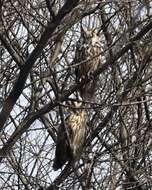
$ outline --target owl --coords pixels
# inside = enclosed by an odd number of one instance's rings
[[[82,105],[76,102],[75,105],[75,106],[69,115],[65,120],[66,130],[67,128],[68,135],[66,135],[66,131],[65,131],[63,126],[62,123],[59,127],[57,135],[57,142],[56,146],[55,157],[53,166],[54,170],[58,170],[59,169],[68,161],[75,161],[79,159],[82,152],[85,138],[86,128],[86,121],[87,117],[85,109],[81,109],[80,106]],[[67,136],[70,139],[68,140],[67,141]]]
[[[101,48],[99,36],[97,34],[94,30],[88,30],[82,27],[81,28],[81,34],[80,38],[77,43],[76,48],[75,56],[74,60],[75,68],[76,81],[77,83],[82,81],[91,76],[97,69],[100,63],[101,59],[101,54],[100,56],[101,50]],[[97,82],[97,80],[93,79],[95,80],[91,80],[89,84],[84,85],[79,91],[82,98],[87,99],[85,98],[91,99],[95,91],[95,87]]]

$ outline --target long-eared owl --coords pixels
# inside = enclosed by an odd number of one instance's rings
[[[76,48],[75,56],[74,61],[75,67],[76,67],[75,71],[76,77],[76,82],[80,82],[90,76],[98,67],[101,59],[101,54],[100,56],[101,50],[101,48],[99,36],[96,34],[98,33],[93,30],[88,30],[82,27],[81,28],[81,33],[80,38],[77,43]],[[92,98],[93,95],[95,90],[96,83],[97,81],[96,80],[92,80],[89,84],[84,85],[79,91],[82,98],[86,99],[87,98]]]
[[[66,129],[67,129],[69,140],[67,140],[67,136],[63,126],[62,123],[59,127],[57,135],[57,142],[56,146],[55,157],[53,166],[54,170],[58,170],[60,168],[68,161],[75,161],[79,159],[82,152],[83,147],[85,138],[86,128],[86,124],[87,116],[86,111],[85,109],[81,109],[80,104],[76,102],[73,109],[69,115],[65,120]]]

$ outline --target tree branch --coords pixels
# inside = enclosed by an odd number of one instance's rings
[[[21,94],[23,90],[24,86],[25,83],[29,73],[33,65],[42,52],[43,49],[46,45],[53,32],[54,32],[56,28],[61,22],[66,15],[76,6],[79,1],[75,0],[71,0],[71,1],[68,0],[63,6],[60,10],[58,14],[51,23],[49,23],[46,29],[42,35],[40,40],[39,42],[33,51],[27,59],[25,63],[21,68],[18,78],[12,90],[9,95],[6,99],[3,105],[3,108],[0,114],[0,131],[2,130],[5,123],[9,116],[9,115],[13,108],[17,100]]]

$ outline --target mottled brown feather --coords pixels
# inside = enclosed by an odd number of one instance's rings
[[[78,65],[75,70],[76,78],[76,82],[80,82],[83,80],[84,80],[97,70],[98,67],[100,63],[101,59],[100,52],[101,54],[101,48],[99,38],[95,32],[94,31],[84,30],[84,28],[81,32],[81,35],[79,40],[77,43],[76,51],[74,61],[74,63]],[[93,95],[95,91],[95,87],[97,80],[95,81],[85,85],[80,89],[79,90],[81,97],[84,99],[92,98]],[[93,93],[91,94],[88,93]]]
[[[76,111],[72,111],[68,117],[66,118],[65,123],[68,133],[69,139],[71,143],[69,146],[67,139],[66,138],[66,134],[62,125],[59,126],[59,128],[57,136],[57,142],[56,146],[55,157],[53,166],[54,170],[58,170],[60,168],[68,161],[75,161],[80,158],[82,151],[85,138],[86,126],[86,118],[87,120],[86,111],[83,109],[79,109]]]

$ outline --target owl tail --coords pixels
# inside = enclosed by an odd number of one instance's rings
[[[53,165],[53,166],[54,171],[58,171],[57,170],[62,168],[63,165],[59,159],[55,158]]]
[[[64,143],[62,147],[61,143],[60,146],[57,146],[55,157],[53,165],[54,172],[55,171],[62,168],[64,164],[68,161],[72,160],[72,156],[70,147],[66,144],[68,143],[62,142]]]

